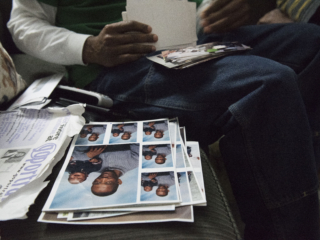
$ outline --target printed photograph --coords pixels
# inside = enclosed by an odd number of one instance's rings
[[[143,122],[143,142],[162,141],[170,141],[170,139],[168,127],[168,121],[166,120],[160,120],[162,121],[157,121]]]
[[[106,125],[84,125],[84,126],[80,132],[77,140],[75,144],[78,145],[98,144],[103,144],[104,139],[106,131]]]
[[[50,206],[50,209],[80,209],[104,207],[136,203],[138,186],[139,144],[122,144],[118,145],[80,146],[74,148],[71,158],[66,167],[62,178],[59,183],[57,190]]]
[[[7,150],[4,154],[0,159],[0,172],[9,172],[15,169],[16,167],[26,155],[29,151],[31,149],[13,149],[11,150]]]
[[[125,123],[123,124],[113,124],[112,127],[109,143],[120,143],[137,142],[137,123]]]
[[[191,173],[187,174],[186,172],[179,172],[177,173],[179,181],[180,192],[182,203],[183,204],[190,203],[191,201],[190,192],[189,183],[191,180]]]
[[[159,144],[157,145],[143,145],[142,150],[142,156],[143,154],[142,161],[142,168],[156,168],[169,167],[173,167],[173,161],[172,152],[170,144]]]
[[[185,163],[183,151],[181,144],[177,144],[176,149],[176,168],[183,168],[185,167]]]
[[[168,201],[179,200],[177,193],[177,187],[175,184],[175,178],[173,170],[168,172],[154,172],[142,173],[141,176],[141,193],[140,200],[143,201]]]
[[[193,144],[194,143],[187,143],[187,154],[191,163],[192,167],[195,168],[201,168],[201,161],[199,147],[197,147],[197,143]]]

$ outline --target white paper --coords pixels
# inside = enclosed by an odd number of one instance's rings
[[[4,112],[0,114],[0,172],[1,176],[0,183],[0,220],[25,218],[29,207],[40,192],[47,184],[43,182],[51,172],[53,167],[61,158],[70,141],[72,136],[79,132],[85,122],[81,115],[84,111],[83,107],[79,105],[66,108],[37,110],[35,109],[21,109],[15,112]]]
[[[64,74],[60,73],[58,74],[53,75],[43,78],[39,79],[33,82],[25,91],[8,109],[8,111],[16,109],[19,107],[32,108],[36,109],[40,109],[49,103],[50,101],[51,100],[47,99],[58,84],[61,80],[63,78]]]
[[[139,1],[133,0],[127,0],[127,5],[125,14],[123,14],[123,19],[129,20],[133,20],[147,24],[152,27],[152,33],[157,34],[158,36],[158,41],[153,44],[157,50],[178,48],[192,45],[197,41],[196,28],[196,3],[186,1],[164,0],[160,1],[154,0],[143,0]]]

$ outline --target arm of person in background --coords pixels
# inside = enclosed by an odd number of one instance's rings
[[[245,0],[214,0],[209,6],[204,9],[200,15],[201,20],[201,24],[203,28],[204,33],[218,33],[230,31],[234,29],[242,26],[247,24],[250,18],[250,7],[249,3]]]
[[[268,24],[281,23],[304,22],[308,22],[311,18],[316,12],[320,5],[320,0],[277,0],[277,8],[267,13],[261,18],[259,19],[258,24]]]
[[[79,34],[72,31],[54,26],[57,9],[49,5],[41,3],[35,0],[23,1],[25,0],[14,0],[11,18],[8,24],[8,28],[12,35],[15,43],[19,49],[28,54],[50,62],[66,65],[96,63],[107,67],[111,67],[138,59],[146,54],[155,50],[154,46],[138,44],[139,43],[156,42],[158,38],[155,34],[150,34],[152,30],[148,25],[136,22],[121,22],[107,25],[103,28],[98,36],[92,36],[84,34]]]
[[[49,62],[66,65],[77,64],[84,65],[82,58],[82,50],[84,43],[89,36],[89,35],[80,34],[61,28],[54,26],[56,13],[57,9],[49,5],[41,3],[35,0],[23,1],[25,0],[14,0],[10,20],[8,23],[8,28],[17,47],[22,51],[30,55]]]

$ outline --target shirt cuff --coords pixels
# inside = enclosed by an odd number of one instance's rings
[[[83,34],[71,33],[68,38],[68,40],[66,46],[65,53],[67,53],[66,56],[65,55],[67,61],[65,62],[73,62],[76,64],[82,65],[86,65],[83,61],[83,50],[84,44],[87,38],[91,36],[92,35]]]

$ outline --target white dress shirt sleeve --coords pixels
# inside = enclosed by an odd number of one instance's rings
[[[16,46],[22,51],[28,54],[46,61],[63,65],[70,65],[77,64],[84,65],[82,58],[83,47],[86,40],[90,35],[83,34],[79,34],[69,30],[55,26],[55,20],[57,8],[46,4],[40,3],[35,0],[13,0],[13,6],[11,14],[11,18],[8,24],[8,28],[12,35]]]

